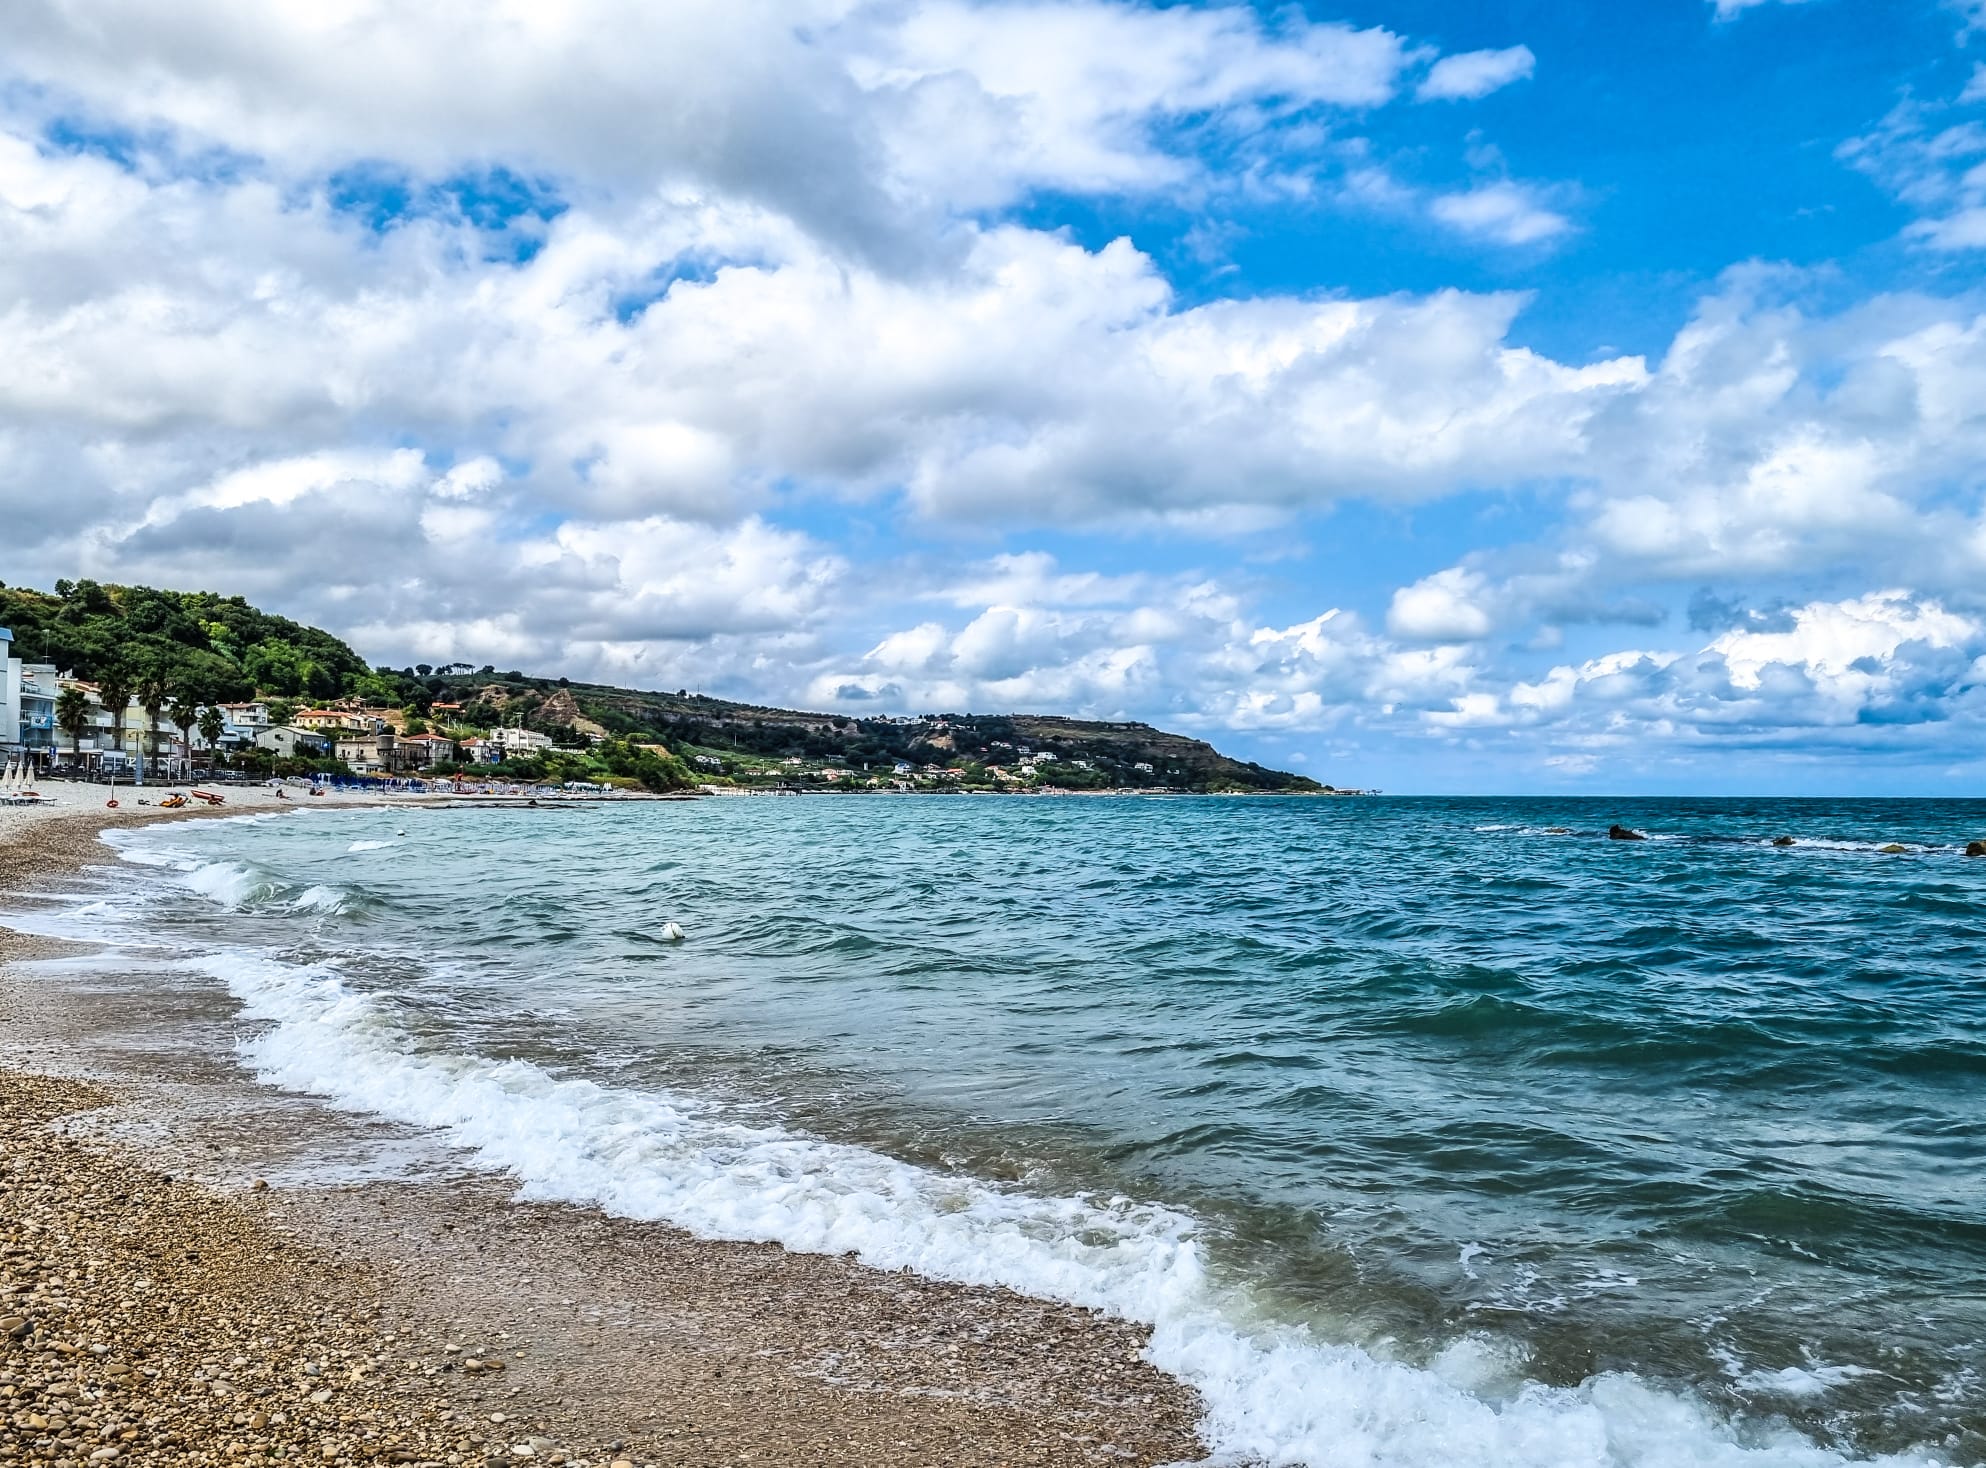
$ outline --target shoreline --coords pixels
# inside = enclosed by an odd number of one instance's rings
[[[509,1179],[464,1168],[422,1133],[257,1085],[227,1053],[228,1034],[242,1027],[224,996],[111,975],[79,948],[0,931],[0,1319],[38,1316],[24,1342],[0,1335],[0,1461],[513,1462],[539,1458],[576,1465],[757,1463],[1163,1464],[1200,1458],[1197,1395],[1143,1360],[1144,1329],[1001,1289],[952,1285],[768,1245],[714,1241],[581,1207],[515,1201]],[[192,812],[0,809],[0,891],[19,893],[115,856],[94,839],[106,827],[299,808],[273,799]],[[302,809],[379,804],[343,799]]]

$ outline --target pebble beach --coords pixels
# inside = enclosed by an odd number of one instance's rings
[[[0,928],[0,1463],[557,1463],[574,1465],[1170,1463],[1199,1457],[1197,1397],[1143,1361],[1143,1329],[1004,1291],[951,1285],[759,1244],[716,1242],[571,1206],[517,1202],[506,1179],[451,1167],[394,1127],[258,1088],[228,1059],[227,1016],[149,996],[142,985],[81,982],[74,949]],[[94,838],[107,825],[207,816],[133,807],[128,786],[114,812],[91,787],[54,787],[54,807],[0,809],[0,891],[16,904],[109,854]],[[374,1176],[312,1168],[317,1153],[403,1159]],[[224,815],[280,806],[272,790],[230,790]],[[150,1045],[163,1033],[221,1036],[216,1044]]]

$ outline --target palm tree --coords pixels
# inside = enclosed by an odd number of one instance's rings
[[[153,663],[139,679],[137,691],[139,702],[147,716],[151,760],[156,763],[158,757],[159,725],[161,714],[173,696],[170,680],[162,663]]]
[[[115,748],[121,754],[123,750],[124,723],[135,680],[130,670],[120,664],[110,664],[101,670],[98,677],[99,692],[103,705],[110,711],[113,727]]]
[[[216,764],[218,739],[226,728],[225,717],[218,706],[210,705],[199,711],[197,722],[200,734],[208,746],[210,756],[209,767],[211,773]]]
[[[71,685],[61,689],[55,704],[55,715],[58,725],[72,739],[72,763],[80,763],[80,736],[91,722],[91,711],[87,695],[78,687]]]
[[[182,692],[175,695],[167,711],[167,715],[180,731],[180,737],[186,751],[186,761],[187,777],[191,779],[193,733],[199,710],[198,705]]]

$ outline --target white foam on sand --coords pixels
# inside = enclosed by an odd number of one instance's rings
[[[1207,1274],[1201,1224],[1182,1210],[1119,1198],[1043,1196],[908,1164],[874,1151],[753,1124],[698,1098],[553,1074],[528,1062],[424,1050],[400,1023],[393,999],[351,989],[333,969],[290,964],[248,949],[226,949],[186,960],[224,983],[259,1026],[241,1056],[261,1080],[436,1132],[476,1164],[517,1178],[523,1197],[594,1205],[617,1215],[668,1222],[708,1238],[776,1242],[795,1252],[852,1253],[869,1265],[970,1284],[1001,1285],[1151,1325],[1151,1361],[1199,1390],[1208,1410],[1202,1429],[1218,1460],[1373,1468],[1601,1468],[1835,1468],[1855,1461],[1789,1432],[1745,1439],[1705,1406],[1621,1372],[1599,1375],[1572,1389],[1537,1385],[1483,1341],[1461,1340],[1428,1368],[1397,1362],[1259,1318],[1246,1299],[1216,1285]],[[229,863],[189,863],[162,862],[193,889],[228,903],[241,884],[208,873]],[[1941,1460],[1907,1454],[1867,1461],[1918,1468]]]

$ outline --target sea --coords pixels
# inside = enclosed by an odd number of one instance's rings
[[[244,1021],[238,1063],[263,1083],[418,1127],[532,1197],[1054,1298],[1151,1326],[1149,1359],[1201,1392],[1214,1461],[1383,1468],[1986,1463],[1986,862],[1963,854],[1986,830],[1986,802],[1758,799],[911,797],[716,798],[574,809],[316,810],[112,832],[119,859],[34,921],[134,948],[225,993]]]

